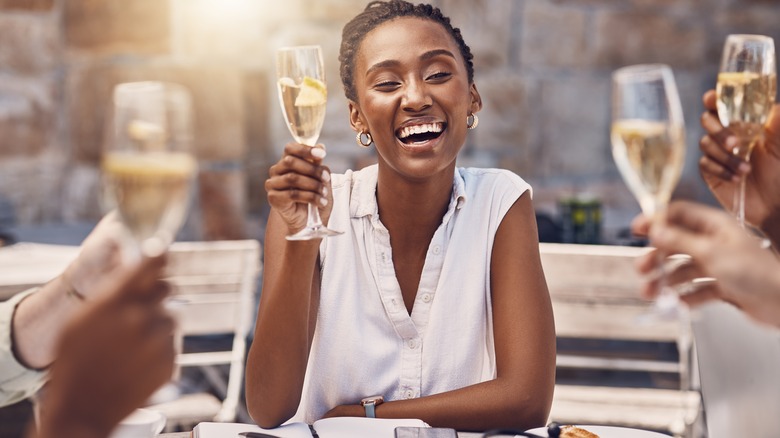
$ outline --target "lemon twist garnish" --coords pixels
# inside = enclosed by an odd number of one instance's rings
[[[296,99],[294,105],[303,107],[324,105],[326,103],[327,95],[327,90],[326,86],[322,81],[306,76],[300,86],[301,90]]]
[[[162,127],[154,123],[142,120],[131,120],[127,126],[127,132],[130,139],[143,142],[146,141],[155,141],[161,139],[163,135],[163,131]]]

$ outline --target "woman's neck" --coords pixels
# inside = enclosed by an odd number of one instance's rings
[[[379,216],[382,222],[395,237],[401,237],[393,231],[402,231],[403,235],[417,238],[425,236],[429,239],[438,227],[449,205],[453,188],[453,171],[444,173],[423,181],[412,181],[394,175],[384,178],[380,168],[377,186],[377,201],[379,212]]]

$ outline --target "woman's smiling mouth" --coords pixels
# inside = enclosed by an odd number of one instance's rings
[[[403,143],[407,145],[421,145],[427,142],[438,138],[447,126],[441,122],[434,122],[432,123],[424,123],[405,126],[397,130],[396,133],[397,138]]]

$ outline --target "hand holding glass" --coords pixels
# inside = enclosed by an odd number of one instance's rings
[[[190,196],[192,182],[198,166],[192,155],[192,106],[189,92],[179,85],[159,82],[136,82],[119,84],[115,87],[113,95],[113,110],[107,147],[102,164],[104,179],[105,198],[110,207],[116,209],[131,238],[125,246],[125,253],[133,258],[143,254],[153,256],[164,252],[175,237],[185,218]]]
[[[669,201],[682,172],[685,152],[685,128],[681,104],[672,71],[666,65],[638,65],[621,68],[613,73],[611,142],[614,160],[625,182],[639,202],[644,215],[653,220],[657,220]],[[655,305],[659,313],[668,315],[676,311],[678,297],[665,286],[664,271],[659,280],[659,295]]]
[[[309,146],[315,146],[325,118],[327,95],[324,68],[320,46],[297,46],[279,49],[277,53],[277,81],[280,105],[289,131],[297,142]],[[323,226],[317,206],[313,204],[307,204],[308,217],[306,227],[293,235],[287,236],[287,240],[307,240],[342,234]]]
[[[749,162],[752,148],[762,137],[765,124],[775,101],[776,87],[776,73],[774,44],[772,38],[759,35],[729,35],[724,46],[717,86],[717,111],[721,124],[732,132],[740,141],[731,153]],[[733,210],[740,224],[744,226],[745,214],[745,177],[740,180],[739,190],[735,192]]]

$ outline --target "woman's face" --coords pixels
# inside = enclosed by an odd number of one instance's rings
[[[433,21],[414,17],[403,17],[382,24],[367,34],[359,47],[354,74],[358,102],[350,102],[350,120],[356,130],[370,132],[379,156],[380,166],[386,165],[408,179],[422,179],[442,171],[454,168],[456,156],[464,143],[467,130],[467,116],[481,110],[481,100],[475,85],[469,84],[466,67],[457,44],[442,25]]]

